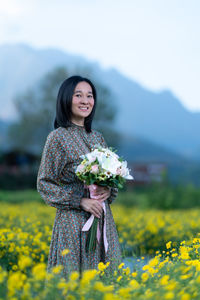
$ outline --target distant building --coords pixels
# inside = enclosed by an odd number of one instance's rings
[[[134,180],[127,181],[127,186],[141,185],[145,185],[150,183],[153,181],[160,182],[162,181],[162,177],[164,172],[167,172],[167,167],[165,164],[161,163],[128,163],[128,166],[131,171],[130,170],[130,174],[134,177]]]
[[[5,174],[9,174],[13,176],[18,176],[21,174],[28,175],[32,174],[32,175],[36,176],[39,166],[40,158],[30,153],[18,151],[19,150],[15,150],[3,153],[2,152],[0,159],[0,182]],[[126,184],[128,188],[129,187],[141,185],[149,185],[152,181],[161,182],[163,174],[167,172],[167,166],[163,163],[155,163],[157,162],[149,163],[141,163],[133,162],[135,163],[128,162],[128,168],[131,170],[130,173],[134,178],[134,180],[127,180]]]
[[[12,150],[1,154],[0,165],[0,175],[1,175],[6,172],[7,173],[13,174],[26,173],[31,173],[35,171],[36,167],[38,164],[38,160],[37,156],[33,155],[33,154],[20,151],[16,150]]]

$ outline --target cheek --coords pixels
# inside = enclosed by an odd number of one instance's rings
[[[94,105],[94,99],[90,101],[90,106],[93,107]]]
[[[74,99],[73,98],[72,105],[72,110],[76,109],[78,105],[78,101]]]

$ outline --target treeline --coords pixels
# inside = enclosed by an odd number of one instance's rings
[[[117,202],[125,206],[130,207],[136,207],[144,209],[148,209],[152,208],[165,210],[174,209],[185,209],[197,207],[200,207],[200,188],[196,187],[191,183],[184,185],[179,184],[173,185],[169,183],[153,183],[147,186],[141,187],[136,186],[131,189],[120,192],[118,197]]]
[[[184,209],[195,208],[200,207],[200,188],[195,187],[191,184],[185,185],[177,185],[175,186],[168,183],[164,185],[158,183],[154,183],[148,186],[139,187],[135,186],[134,188],[127,190],[120,191],[117,198],[112,205],[119,204],[125,207],[132,209],[136,208],[143,209],[152,209],[150,208],[166,210],[175,209]],[[22,203],[28,201],[38,201],[44,203],[36,189],[31,189],[27,190],[20,190],[10,191],[8,190],[0,191],[0,202],[15,203]]]

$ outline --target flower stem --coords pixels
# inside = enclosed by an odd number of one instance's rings
[[[98,221],[99,221],[97,217],[94,217],[94,220],[91,227],[90,228],[86,241],[86,253],[94,251],[96,249],[97,233],[97,229]]]

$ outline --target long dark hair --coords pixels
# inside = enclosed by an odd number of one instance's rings
[[[95,112],[97,99],[96,98],[96,91],[95,87],[91,81],[87,78],[86,78],[74,75],[76,76],[72,76],[67,79],[62,83],[58,92],[56,108],[56,115],[54,123],[54,128],[56,129],[59,127],[68,127],[72,125],[71,120],[72,110],[71,112],[72,103],[72,99],[74,92],[75,88],[78,83],[83,81],[88,83],[91,86],[93,94],[94,100],[94,105],[92,110],[89,116],[85,118],[84,123],[85,128],[87,132],[91,132],[91,128],[92,122]]]

